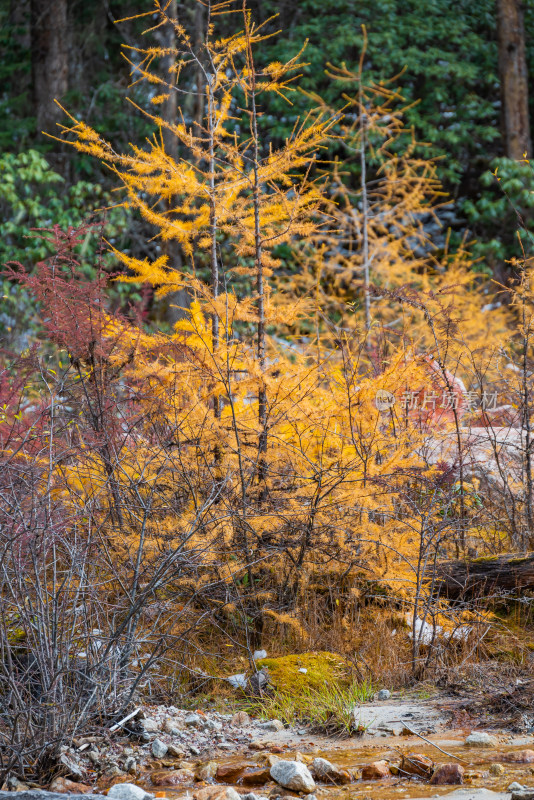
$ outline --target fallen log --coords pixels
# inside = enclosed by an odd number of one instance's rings
[[[534,589],[534,553],[529,553],[525,555],[511,554],[501,554],[497,556],[490,556],[467,560],[457,560],[438,563],[436,571],[436,587],[441,595],[453,599],[480,597],[486,597],[494,594],[514,592],[529,589]]]

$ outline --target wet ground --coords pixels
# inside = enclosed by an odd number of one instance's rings
[[[504,731],[488,730],[496,740],[495,746],[480,748],[467,747],[464,739],[476,726],[450,728],[455,708],[443,698],[421,701],[398,698],[389,702],[362,705],[358,712],[366,731],[363,736],[337,740],[287,729],[276,733],[255,734],[249,746],[231,756],[215,750],[210,757],[195,761],[197,770],[202,761],[214,761],[219,765],[248,765],[252,770],[267,766],[268,756],[274,754],[285,760],[301,760],[308,763],[315,757],[320,756],[349,771],[354,779],[345,787],[319,784],[314,793],[319,800],[347,800],[354,798],[365,800],[388,800],[392,798],[427,798],[451,794],[450,800],[497,800],[512,797],[506,789],[514,780],[523,786],[534,787],[534,763],[509,763],[514,754],[526,749],[534,750],[534,735],[514,736]],[[429,757],[435,764],[460,763],[465,769],[463,786],[431,786],[427,781],[396,776],[380,780],[365,781],[360,778],[361,767],[374,761],[386,760],[393,766],[399,763],[403,754],[419,753]],[[148,770],[138,777],[137,783],[152,792],[164,791],[167,798],[182,798],[209,784],[197,782],[179,787],[156,785],[151,780],[152,772]],[[252,787],[244,787],[238,778],[232,786],[240,793],[252,792],[263,797],[276,794],[291,795],[272,782]],[[502,764],[502,774],[492,774],[496,771],[495,764]],[[408,729],[420,735],[412,735]]]

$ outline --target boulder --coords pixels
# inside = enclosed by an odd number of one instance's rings
[[[263,649],[259,650],[256,650],[253,654],[253,660],[256,661],[267,658],[268,656],[267,652]]]
[[[309,770],[303,763],[295,761],[284,761],[280,760],[273,765],[270,769],[270,775],[272,779],[280,785],[287,789],[308,794],[312,792],[315,788],[315,782]]]
[[[168,747],[167,755],[176,758],[184,758],[185,752],[180,748],[173,744],[169,744]]]
[[[364,766],[362,769],[362,780],[378,780],[391,777],[391,772],[389,768],[389,764],[384,760],[376,761]]]
[[[465,745],[471,747],[496,747],[498,743],[495,737],[486,732],[471,732],[467,737],[465,741]]]
[[[315,779],[319,781],[324,782],[342,785],[347,784],[351,782],[351,777],[349,773],[326,759],[322,758],[314,758],[311,764],[311,771]]]
[[[502,755],[502,760],[508,763],[523,764],[527,764],[534,763],[534,750],[527,749],[519,751],[513,751]]]
[[[430,783],[433,785],[457,785],[462,784],[465,771],[461,765],[456,763],[451,763],[449,764],[444,764],[438,767],[433,774]]]
[[[234,688],[247,689],[247,677],[245,673],[240,673],[242,674],[237,674],[226,677],[226,681]]]
[[[49,786],[50,791],[55,792],[73,794],[85,794],[91,792],[91,787],[84,784],[73,781],[63,777],[56,777]]]
[[[386,689],[382,689],[378,692],[377,696],[377,700],[380,701],[385,701],[390,699],[391,697],[391,692]]]
[[[489,770],[490,775],[495,776],[500,776],[504,774],[505,770],[504,766],[499,763],[495,763],[490,765]]]
[[[192,784],[195,779],[195,774],[192,770],[186,769],[180,769],[176,770],[158,770],[151,773],[150,778],[153,785],[158,787],[165,786],[178,786],[186,784]]]
[[[107,793],[107,797],[116,800],[152,800],[154,795],[148,793],[140,787],[130,783],[119,783],[112,786]]]

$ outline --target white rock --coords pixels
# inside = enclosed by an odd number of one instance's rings
[[[486,732],[473,732],[465,739],[465,745],[473,747],[494,747],[498,745],[497,739]]]
[[[151,751],[154,757],[159,759],[160,758],[164,758],[168,751],[168,746],[164,742],[159,739],[155,739],[151,746]]]
[[[313,778],[307,767],[303,763],[295,761],[281,761],[275,763],[270,769],[270,775],[278,784],[288,789],[309,794],[315,789],[315,783]]]
[[[509,792],[514,792],[523,791],[524,789],[523,785],[520,784],[516,781],[515,781],[508,785],[506,790]]]
[[[193,713],[187,715],[184,719],[184,725],[189,726],[197,727],[202,724],[203,721],[199,715]]]
[[[381,689],[378,693],[377,697],[378,701],[385,701],[391,698],[391,693],[389,690],[385,689]]]
[[[225,793],[226,800],[241,800],[241,795],[232,787],[226,787],[226,795]]]
[[[264,659],[268,657],[266,652],[263,648],[262,650],[258,650],[253,653],[253,660],[255,661]]]
[[[145,732],[156,732],[160,729],[160,725],[154,719],[149,718],[141,720],[141,724]]]
[[[112,786],[107,792],[107,796],[116,800],[152,800],[154,795],[148,793],[142,788],[130,783],[119,783]]]
[[[216,731],[221,731],[223,726],[222,727],[222,723],[208,718],[204,722],[204,726],[203,726],[205,730]]]
[[[240,688],[245,689],[247,686],[247,678],[245,672],[240,674],[236,674],[228,677],[225,679],[235,688]]]
[[[299,673],[303,674],[307,674],[308,671],[307,668],[299,668]]]
[[[258,725],[262,730],[272,732],[276,732],[280,731],[284,729],[284,725],[280,720],[276,719],[272,719],[264,722],[260,722]]]

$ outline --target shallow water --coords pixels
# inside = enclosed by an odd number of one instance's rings
[[[403,753],[420,753],[429,757],[437,764],[460,762],[465,769],[464,788],[484,787],[496,791],[504,791],[511,782],[515,781],[528,786],[534,785],[534,764],[511,764],[502,760],[505,754],[526,749],[534,749],[534,738],[508,741],[502,736],[503,743],[493,748],[474,748],[464,746],[464,733],[452,734],[446,739],[443,735],[432,737],[433,742],[451,755],[444,754],[434,746],[414,737],[390,737],[365,741],[358,739],[315,743],[308,739],[277,754],[281,759],[292,760],[298,751],[306,756],[321,756],[344,768],[355,771],[370,762],[385,759],[394,763],[399,762]],[[432,786],[419,778],[394,777],[376,781],[357,780],[343,787],[319,784],[314,794],[327,800],[348,800],[352,798],[367,798],[371,800],[387,800],[401,797],[414,798],[445,795],[455,790],[457,786]],[[262,766],[269,749],[261,751],[230,756],[213,756],[218,765],[245,764],[255,767]],[[182,798],[194,789],[207,784],[174,787],[152,786],[149,772],[144,773],[139,783],[152,792],[164,792],[167,798]],[[240,787],[238,782],[234,787],[239,791],[252,791],[259,795],[268,796],[277,785],[272,783],[256,787]],[[505,770],[501,776],[490,775],[489,770],[492,763],[502,763]]]

